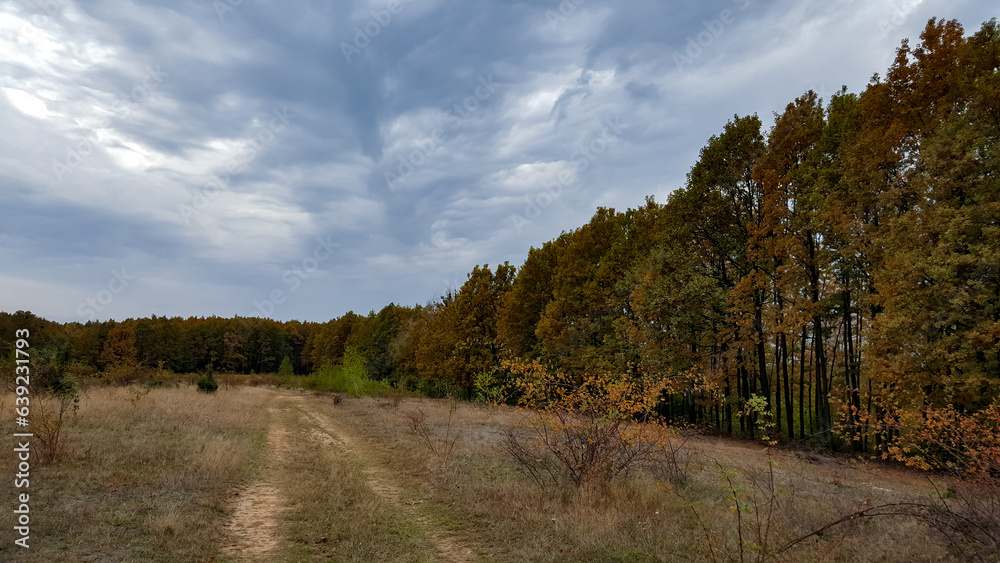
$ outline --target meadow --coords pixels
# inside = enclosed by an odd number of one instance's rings
[[[0,560],[25,562],[234,561],[892,561],[905,562],[963,560],[974,552],[959,552],[912,507],[939,507],[951,483],[913,470],[869,460],[774,448],[762,444],[672,431],[666,438],[667,458],[646,460],[607,483],[578,485],[558,479],[536,480],[509,453],[504,441],[539,424],[535,412],[451,400],[395,396],[359,398],[310,390],[223,383],[217,394],[198,393],[193,386],[85,386],[77,411],[68,417],[59,458],[31,469],[31,549],[0,543]],[[0,494],[14,503],[13,480],[4,478]],[[0,465],[11,475],[16,471],[13,454]],[[2,407],[10,407],[14,396],[5,393]],[[848,515],[857,515],[829,528],[823,527]],[[3,431],[13,433],[13,423],[5,421]]]

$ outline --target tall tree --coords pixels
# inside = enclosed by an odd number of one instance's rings
[[[134,322],[125,322],[114,325],[104,342],[101,354],[101,361],[104,368],[115,367],[125,367],[134,368],[138,366],[138,351],[136,347],[136,326]]]
[[[707,224],[700,227],[699,232],[713,248],[713,253],[726,262],[726,267],[719,272],[726,274],[725,284],[731,284],[728,293],[728,314],[723,336],[726,341],[726,370],[734,369],[739,398],[748,399],[756,393],[770,400],[770,383],[766,367],[766,344],[763,332],[763,314],[767,285],[767,264],[749,249],[750,237],[763,227],[763,187],[753,176],[754,167],[766,149],[759,118],[755,115],[742,117],[737,116],[724,127],[723,133],[712,137],[702,150],[698,161],[690,172],[687,187],[688,197],[704,202],[705,208],[701,215],[710,214],[707,223],[718,224],[719,231],[711,233]],[[740,418],[743,430],[753,433],[753,425],[746,426]]]
[[[816,217],[821,199],[816,189],[819,160],[817,156],[825,125],[825,113],[816,94],[811,91],[787,106],[784,113],[778,116],[769,134],[767,152],[755,166],[755,176],[761,184],[763,192],[762,220],[759,227],[752,232],[749,247],[755,262],[767,266],[757,270],[770,273],[769,279],[758,275],[760,281],[767,284],[770,326],[766,330],[773,340],[775,355],[775,407],[779,432],[782,425],[782,403],[785,407],[786,429],[790,437],[794,434],[791,384],[788,371],[789,349],[787,340],[802,331],[807,318],[812,320],[814,340],[821,345],[814,358],[822,362],[822,313],[820,301],[820,271],[826,268],[826,260],[819,255],[822,237]],[[828,413],[825,383],[817,386],[816,400],[822,413]],[[832,427],[827,416],[822,427]]]
[[[532,358],[538,355],[539,340],[536,334],[536,328],[548,304],[553,298],[553,277],[560,248],[568,243],[569,235],[565,234],[555,240],[545,243],[539,248],[531,248],[525,261],[512,282],[510,290],[504,294],[497,320],[497,338],[503,352],[512,357],[521,357]]]
[[[611,372],[614,367],[614,358],[605,353],[604,347],[607,338],[615,334],[614,319],[618,312],[615,307],[615,281],[626,273],[608,265],[609,253],[625,235],[623,228],[624,217],[612,209],[600,208],[589,223],[571,233],[565,245],[559,247],[553,278],[553,298],[546,306],[536,330],[543,359],[548,363],[578,376],[588,372]]]

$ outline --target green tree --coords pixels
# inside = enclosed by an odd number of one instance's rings
[[[612,209],[599,208],[589,223],[572,232],[567,238],[565,245],[559,246],[552,281],[552,297],[535,329],[544,362],[581,377],[587,371],[606,372],[613,370],[614,357],[605,353],[606,339],[615,334],[614,318],[620,313],[615,306],[615,283],[626,273],[616,268],[621,262],[608,260],[610,251],[625,235],[623,228],[623,217]]]
[[[206,370],[202,377],[197,380],[197,387],[200,392],[213,393],[218,389],[218,385],[214,378],[213,369],[213,364],[209,363],[206,368]]]
[[[998,191],[996,167],[998,39],[996,21],[990,22],[975,36],[967,41],[958,22],[931,19],[921,36],[921,44],[911,50],[904,42],[884,84],[875,85],[890,113],[888,121],[897,177],[883,189],[890,204],[877,240],[886,250],[879,268],[874,273],[875,301],[882,313],[873,321],[870,341],[876,361],[872,366],[902,408],[920,405],[972,407],[996,394],[996,325],[998,259],[996,241]]]
[[[766,313],[758,337],[763,341],[770,340],[774,348],[774,374],[779,381],[774,390],[777,431],[782,431],[782,405],[789,436],[794,435],[791,382],[789,376],[789,340],[806,329],[807,323],[811,324],[814,344],[815,403],[821,431],[829,434],[833,424],[829,403],[829,380],[826,375],[823,301],[826,297],[824,274],[829,271],[830,254],[824,246],[825,232],[818,220],[823,194],[817,187],[824,156],[820,153],[825,127],[825,112],[817,95],[811,91],[787,106],[785,113],[778,115],[768,138],[768,148],[755,167],[754,175],[761,184],[763,191],[761,224],[754,230],[748,243],[755,262],[767,265],[757,271],[767,272],[767,276],[757,276],[766,294]]]
[[[410,309],[390,303],[377,313],[372,312],[362,325],[353,344],[364,359],[366,376],[375,381],[393,381],[398,379],[395,375],[392,360],[392,344],[401,331],[409,314]]]
[[[277,373],[279,376],[286,377],[294,375],[294,370],[291,359],[287,356],[285,356],[282,361],[280,365]]]
[[[510,289],[515,276],[516,269],[506,263],[497,266],[495,271],[491,271],[488,265],[474,267],[467,280],[457,293],[453,304],[456,322],[455,329],[457,333],[455,354],[459,357],[463,366],[455,383],[466,389],[471,398],[473,391],[473,380],[476,373],[498,369],[501,358],[501,348],[497,330],[501,307],[505,295]]]
[[[737,397],[745,401],[755,394],[770,397],[770,382],[766,367],[766,344],[763,332],[763,315],[769,274],[767,262],[750,249],[750,238],[763,228],[763,185],[753,177],[754,168],[766,149],[759,118],[754,116],[736,117],[725,126],[722,134],[710,138],[688,176],[688,182],[680,201],[688,213],[693,235],[697,237],[696,245],[703,246],[722,287],[727,290],[727,315],[721,336],[724,343],[719,350],[721,357],[715,362],[723,368],[716,372],[724,377],[724,395],[731,396],[734,382]],[[752,433],[754,426],[739,418],[742,430]]]
[[[503,351],[511,357],[527,358],[537,355],[539,342],[535,331],[547,305],[553,298],[553,275],[560,246],[566,244],[569,236],[564,234],[559,239],[544,243],[541,248],[531,248],[525,261],[502,300],[497,320],[497,338]]]

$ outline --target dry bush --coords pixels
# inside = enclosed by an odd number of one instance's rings
[[[127,386],[139,381],[143,375],[143,367],[137,363],[126,363],[107,366],[102,373],[102,379],[114,385]]]
[[[134,384],[127,387],[130,402],[134,408],[146,397],[152,392],[153,387],[149,385]]]
[[[517,462],[534,481],[543,487],[549,481],[555,483],[570,482],[578,486],[589,483],[605,484],[637,467],[650,465],[656,462],[659,454],[667,473],[678,479],[682,479],[683,467],[673,462],[678,458],[661,454],[672,451],[672,447],[663,441],[670,432],[655,423],[639,423],[628,418],[616,416],[599,416],[594,413],[580,414],[565,410],[550,409],[530,416],[527,427],[504,429],[501,448]]]
[[[64,402],[58,399],[49,398],[45,399],[38,399],[33,403],[32,418],[32,431],[41,451],[41,459],[43,463],[53,463],[59,460],[65,451],[64,430],[70,421],[71,408]]]
[[[249,384],[249,375],[226,372],[219,372],[214,374],[213,374],[218,384],[223,390],[228,391],[237,386],[245,386]]]
[[[389,390],[386,394],[386,396],[390,402],[391,405],[394,410],[399,408],[402,402],[406,395],[406,391],[402,388],[398,387],[394,387]]]
[[[889,455],[912,466],[947,474],[955,478],[956,482],[946,493],[938,492],[938,504],[927,507],[918,515],[948,541],[954,552],[965,558],[986,561],[988,556],[1000,560],[1000,401],[996,401],[988,407],[974,414],[962,413],[950,406],[940,409],[926,408],[922,413],[904,413],[900,418],[901,436],[889,449]]]
[[[721,489],[701,487],[666,487],[683,505],[701,534],[700,550],[712,561],[740,562],[807,561],[841,557],[853,561],[852,552],[868,554],[862,560],[868,560],[877,550],[863,547],[884,534],[904,529],[917,534],[911,524],[916,524],[926,505],[918,502],[875,502],[869,497],[846,497],[843,490],[832,492],[819,491],[815,480],[808,477],[794,478],[786,472],[779,473],[778,464],[767,450],[767,468],[746,466],[740,469],[730,469],[717,460],[712,460],[721,481]],[[933,554],[938,546],[929,543],[921,549]],[[888,517],[894,517],[897,522],[890,524]],[[888,539],[890,544],[901,537]]]
[[[968,560],[990,561],[1000,559],[1000,484],[996,478],[986,478],[978,477],[961,479],[945,493],[939,494],[940,504],[928,507],[920,515],[927,524],[947,540],[953,551]]]
[[[216,371],[213,375],[220,387],[224,390],[231,390],[238,387],[255,387],[269,385],[273,385],[278,386],[280,382],[275,374],[245,374],[232,372]],[[196,374],[193,379],[197,379],[200,375]]]
[[[398,410],[403,400],[408,395],[404,389],[397,387],[391,387],[382,394],[382,399],[376,402],[377,406],[381,408],[390,408],[394,410]]]
[[[724,540],[724,535],[715,526],[726,526],[725,522],[708,522],[697,510],[694,503],[688,502],[683,491],[676,489],[671,490],[684,501],[704,535],[707,550],[713,561],[723,560],[743,562],[747,560],[758,562],[768,561],[787,550],[788,546],[775,550],[770,543],[777,539],[777,517],[786,513],[787,490],[776,485],[773,461],[765,473],[753,471],[740,472],[736,470],[724,468],[718,461],[714,461],[726,492],[729,511],[732,517],[730,523],[732,532],[728,542]]]
[[[625,377],[588,377],[578,385],[563,374],[549,372],[537,362],[530,364],[506,364],[507,369],[518,376],[515,385],[520,396],[519,404],[526,416],[522,428],[505,430],[501,447],[535,482],[544,487],[547,482],[569,482],[575,485],[596,484],[601,486],[639,466],[650,463],[658,453],[673,451],[673,447],[664,441],[671,433],[655,422],[647,422],[660,398],[665,382],[646,382]],[[675,457],[667,455],[665,461],[676,461]],[[676,474],[680,468],[675,465],[671,470]]]
[[[655,446],[655,450],[652,456],[651,471],[674,486],[683,486],[689,479],[694,456],[693,451],[687,447],[689,435],[683,434],[674,428],[658,425],[651,430],[657,433],[651,441]]]
[[[32,431],[41,451],[41,459],[43,463],[53,463],[59,460],[65,450],[64,431],[79,409],[79,396],[75,379],[64,377],[48,392],[37,396],[32,404],[32,417],[31,421]]]
[[[65,374],[75,378],[79,381],[84,379],[91,378],[97,375],[97,370],[92,366],[76,362],[66,364],[63,369]]]
[[[686,489],[671,486],[670,491],[683,501],[685,506],[701,529],[707,551],[713,561],[752,562],[761,563],[771,561],[808,560],[816,557],[817,544],[828,543],[827,551],[835,550],[834,531],[840,535],[841,541],[866,534],[865,526],[882,517],[901,517],[911,522],[926,517],[928,505],[918,502],[873,502],[867,498],[863,501],[831,503],[829,498],[817,497],[816,493],[796,488],[787,476],[779,478],[772,448],[776,443],[768,437],[774,426],[768,405],[762,398],[754,396],[746,404],[743,414],[753,420],[764,443],[768,466],[762,469],[745,466],[741,470],[725,468],[718,460],[712,460],[720,475],[730,519],[706,517],[698,510],[706,508],[706,502],[696,503],[688,500]]]
[[[727,497],[726,503],[732,517],[730,523],[732,530],[728,541],[713,524],[719,525],[718,521],[711,523],[701,515],[693,502],[688,501],[685,490],[679,487],[670,487],[670,491],[682,500],[703,532],[706,547],[713,561],[723,560],[744,562],[750,560],[758,563],[773,560],[802,541],[794,540],[780,547],[774,547],[781,540],[778,527],[789,527],[787,521],[779,522],[783,516],[787,517],[795,503],[790,498],[788,485],[777,481],[775,471],[776,463],[771,456],[771,448],[775,443],[768,434],[773,427],[766,401],[754,395],[747,403],[741,415],[753,420],[767,448],[768,464],[765,471],[727,469],[717,460],[712,460],[721,477],[721,481]]]
[[[408,425],[407,432],[420,440],[427,448],[443,465],[447,463],[457,443],[462,435],[461,431],[456,431],[453,424],[453,419],[458,406],[457,400],[449,399],[449,410],[444,426],[444,435],[442,436],[433,430],[427,422],[427,415],[420,407],[403,413]]]

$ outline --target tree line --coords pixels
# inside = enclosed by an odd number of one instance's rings
[[[810,90],[790,103],[766,129],[758,115],[735,116],[703,147],[684,184],[660,204],[651,197],[634,210],[599,209],[588,223],[530,251],[522,265],[476,266],[461,288],[423,306],[390,305],[364,316],[351,312],[325,323],[280,322],[253,318],[149,318],[114,322],[58,325],[41,320],[52,357],[101,370],[122,361],[193,372],[207,365],[241,373],[274,371],[285,358],[298,374],[341,361],[349,348],[361,354],[368,377],[412,388],[445,388],[471,396],[479,386],[501,384],[521,372],[510,364],[533,362],[581,381],[588,376],[669,381],[660,410],[670,420],[709,427],[723,433],[753,435],[756,425],[745,404],[762,398],[778,432],[786,438],[865,450],[882,450],[900,430],[900,413],[943,407],[970,414],[988,408],[1000,394],[1000,155],[1000,29],[993,19],[969,37],[957,21],[930,20],[915,47],[904,41],[885,77],[876,75],[860,95],[842,89],[826,101]],[[28,319],[0,313],[1,339]]]

